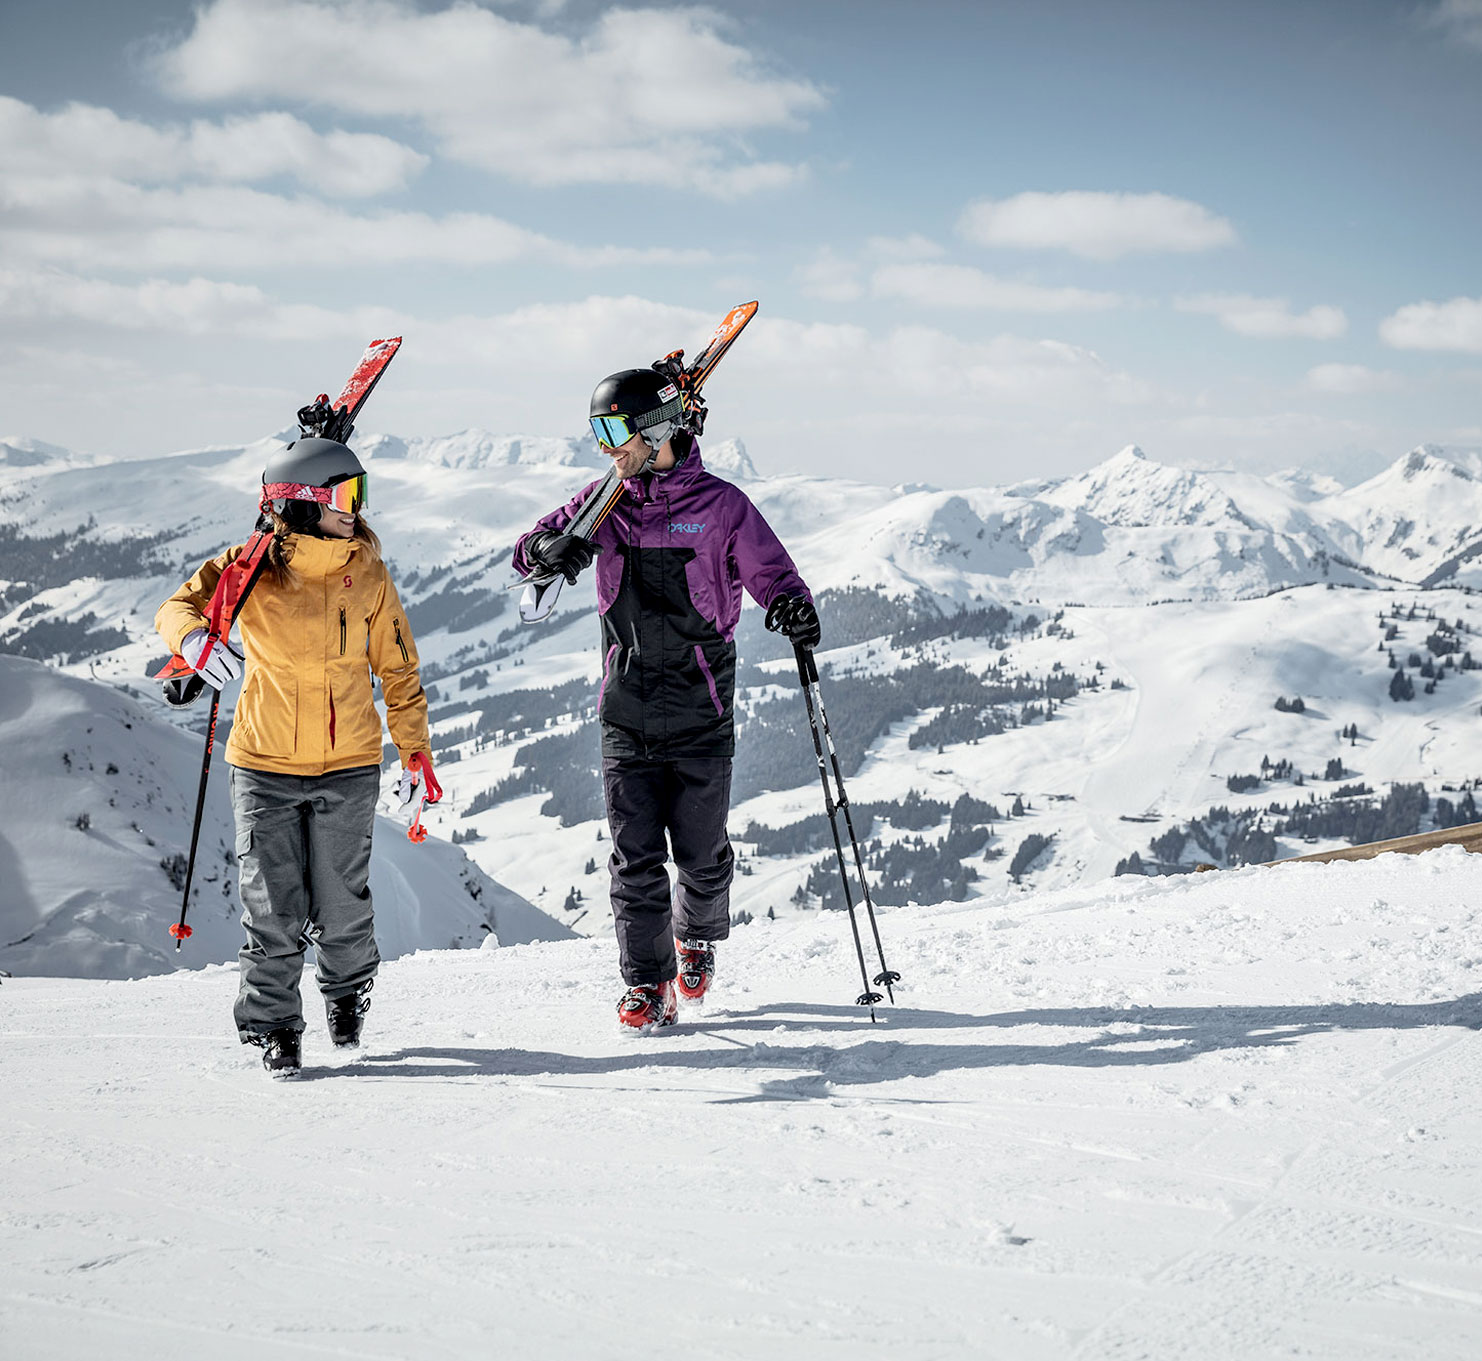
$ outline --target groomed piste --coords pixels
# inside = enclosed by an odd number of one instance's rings
[[[623,1036],[612,1020],[610,942],[578,940],[473,951],[422,951],[384,967],[359,1056],[343,1062],[311,1021],[301,1080],[272,1083],[230,1032],[230,966],[124,982],[15,978],[0,986],[0,1336],[16,1358],[472,1357],[510,1354],[631,1359],[635,1342],[714,1357],[1073,1358],[1473,1358],[1482,1328],[1482,1234],[1474,1193],[1482,1167],[1482,925],[1476,912],[1482,860],[1454,848],[1350,864],[1281,866],[1171,879],[1124,878],[1036,896],[883,911],[881,927],[902,982],[875,1026],[852,1002],[858,981],[845,919],[829,911],[739,927],[722,950],[713,1000],[659,1036]]]

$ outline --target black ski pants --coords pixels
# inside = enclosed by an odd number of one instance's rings
[[[677,974],[674,939],[724,940],[729,934],[729,893],[735,861],[726,831],[732,768],[731,757],[701,757],[660,760],[609,756],[603,758],[603,783],[613,850],[610,859],[611,895],[622,977],[628,985],[669,981]],[[672,896],[666,864],[671,847],[678,882]]]

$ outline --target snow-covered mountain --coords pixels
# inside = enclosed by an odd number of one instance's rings
[[[891,900],[991,895],[1109,875],[1133,855],[1169,870],[1203,859],[1263,858],[1340,841],[1371,802],[1369,822],[1456,817],[1482,767],[1473,757],[1475,716],[1482,699],[1472,587],[1482,576],[1464,555],[1478,459],[1466,451],[1416,450],[1383,475],[1349,490],[1299,471],[1276,477],[1170,468],[1127,448],[1080,477],[995,488],[888,487],[787,473],[758,476],[739,441],[707,440],[706,461],[744,483],[822,598],[831,712],[846,741],[851,797],[870,812],[871,866]],[[465,433],[433,440],[370,436],[358,443],[371,468],[371,509],[416,629],[432,703],[436,757],[449,795],[430,825],[552,920],[584,932],[609,930],[590,712],[599,669],[589,581],[566,592],[556,618],[535,629],[516,624],[508,556],[517,535],[601,471],[591,441]],[[164,653],[151,625],[155,607],[199,561],[245,535],[262,466],[279,439],[86,468],[57,453],[43,463],[0,470],[0,644],[71,676],[152,693],[141,678]],[[733,824],[750,890],[774,916],[817,909],[828,868],[801,820],[820,813],[807,732],[786,652],[747,609],[742,632],[742,723]],[[1378,807],[1394,781],[1425,785],[1424,808]],[[1321,794],[1326,823],[1295,809]]]
[[[165,931],[178,914],[202,757],[202,738],[170,724],[128,692],[17,657],[0,655],[0,879],[0,967],[15,973],[124,978],[233,959],[241,942],[231,811],[222,774],[208,790],[188,921],[194,933],[178,954]],[[388,959],[422,948],[479,947],[491,933],[505,945],[571,934],[492,879],[447,842],[408,843],[403,825],[379,817],[371,867],[380,948]]]
[[[1476,454],[1450,454],[1434,446],[1421,446],[1367,482],[1326,499],[1321,505],[1334,524],[1341,526],[1349,551],[1359,552],[1367,564],[1398,579],[1431,585],[1462,579],[1473,585],[1478,570],[1470,563],[1482,549],[1482,462]]]
[[[31,469],[64,463],[89,463],[94,460],[85,455],[76,454],[62,447],[25,437],[14,436],[0,440],[0,469]]]

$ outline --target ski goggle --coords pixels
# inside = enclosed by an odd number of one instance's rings
[[[639,417],[623,413],[594,415],[590,417],[591,427],[602,448],[613,449],[627,443],[635,434],[644,433],[647,443],[656,448],[672,434],[684,411],[682,399],[676,394],[671,400]]]
[[[355,514],[368,505],[368,475],[362,473],[328,487],[320,487],[289,483],[264,484],[263,497],[265,501],[288,500],[306,500],[329,506],[335,510],[347,514]]]
[[[603,448],[612,449],[617,448],[631,440],[638,430],[633,417],[624,414],[597,415],[590,418],[593,431],[599,443]]]

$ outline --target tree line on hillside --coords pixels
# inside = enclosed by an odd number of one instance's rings
[[[1360,845],[1414,835],[1420,831],[1464,826],[1478,820],[1478,808],[1469,787],[1455,801],[1440,795],[1432,802],[1423,783],[1395,782],[1382,797],[1361,783],[1343,786],[1332,795],[1289,803],[1273,802],[1264,808],[1233,811],[1222,804],[1151,839],[1149,859],[1136,852],[1118,863],[1114,873],[1182,873],[1194,868],[1185,855],[1190,844],[1197,848],[1194,859],[1226,867],[1267,862],[1279,858],[1278,837],[1308,841],[1335,840]]]
[[[932,745],[941,745],[949,728],[976,736],[984,735],[995,725],[1016,726],[1027,719],[1023,712],[985,718],[998,706],[1032,695],[1048,704],[1075,694],[1081,686],[1074,677],[1060,671],[1049,677],[1001,677],[994,671],[985,678],[963,667],[920,662],[890,674],[840,674],[825,668],[822,688],[839,761],[846,777],[856,773],[870,747],[894,725],[928,709],[939,708],[952,717],[934,719]],[[766,790],[792,788],[798,784],[798,761],[812,750],[802,697],[798,692],[750,706],[739,729],[733,796],[739,801]]]
[[[945,814],[949,820],[945,835],[930,841],[918,834],[889,842],[877,835],[872,841],[856,822],[873,901],[883,906],[963,901],[980,871],[963,861],[974,856],[993,860],[1003,853],[987,847],[993,836],[992,824],[1001,820],[997,808],[964,793],[950,807],[943,802],[924,798],[913,790],[897,804],[868,804],[870,819],[880,818],[899,828],[931,817],[935,826]],[[795,903],[842,910],[846,905],[836,855],[831,853],[811,867],[807,878],[794,894]],[[851,877],[855,872],[851,849],[844,852]],[[743,838],[750,841],[759,826],[753,823]],[[858,894],[857,881],[851,878],[850,893]],[[826,834],[826,824],[821,816],[816,820]]]
[[[1083,682],[1057,666],[1047,677],[1011,672],[1000,666],[981,676],[966,668],[921,661],[891,673],[839,673],[825,666],[823,686],[835,747],[846,778],[856,774],[867,752],[894,725],[931,708],[942,711],[926,725],[927,737],[911,737],[912,748],[970,740],[1051,715],[1055,704],[1077,695]],[[802,694],[788,673],[768,674],[752,664],[738,674],[737,751],[732,796],[738,802],[768,790],[794,788],[812,767],[812,749]],[[572,681],[545,691],[530,689],[448,703],[434,710],[435,748],[451,748],[472,738],[479,743],[524,740],[568,717],[586,722],[596,716],[597,682]],[[600,814],[599,799],[583,787],[596,773],[596,738],[574,734],[547,734],[517,750],[513,774],[476,796],[468,812],[482,811],[505,799],[542,790],[550,796],[543,807],[567,824]],[[926,615],[869,591],[836,592],[831,605],[862,630],[893,622],[903,640],[992,635],[1013,624],[1013,615],[999,607],[964,610],[946,616],[933,609]],[[1032,615],[1017,626],[1022,631],[1041,627]],[[775,695],[779,681],[789,692]]]
[[[947,745],[976,743],[984,737],[1000,734],[1010,729],[1053,717],[1055,704],[1076,696],[1083,683],[1070,673],[1057,669],[1047,676],[1036,677],[1028,673],[1008,676],[996,670],[986,676],[982,701],[971,703],[949,703],[937,715],[911,732],[908,742],[910,749],[933,748],[940,750]],[[1095,673],[1083,684],[1089,689],[1099,688]]]
[[[1386,689],[1389,697],[1395,703],[1414,701],[1417,692],[1416,679],[1421,680],[1424,695],[1434,694],[1440,682],[1452,674],[1482,669],[1482,664],[1474,659],[1462,637],[1474,631],[1462,617],[1449,624],[1431,609],[1420,615],[1421,622],[1431,626],[1424,640],[1426,653],[1423,657],[1418,650],[1410,650],[1402,663],[1392,644],[1401,640],[1401,629],[1396,620],[1411,621],[1417,619],[1417,606],[1412,603],[1407,613],[1396,603],[1387,617],[1382,611],[1378,617],[1381,635],[1377,650],[1387,653],[1387,665],[1392,673]]]
[[[167,533],[96,538],[96,519],[91,517],[85,525],[51,535],[27,536],[16,525],[0,524],[0,559],[4,564],[5,581],[0,582],[0,614],[7,613],[45,590],[71,584],[82,578],[116,579],[176,573],[167,554],[175,536]],[[36,603],[27,606],[17,618],[16,625],[0,636],[0,652],[46,661],[56,659],[65,665],[79,662],[127,644],[131,639],[124,628],[103,623],[91,611],[77,618],[44,618],[52,607]],[[193,561],[185,567],[181,580],[193,573],[200,564]]]

